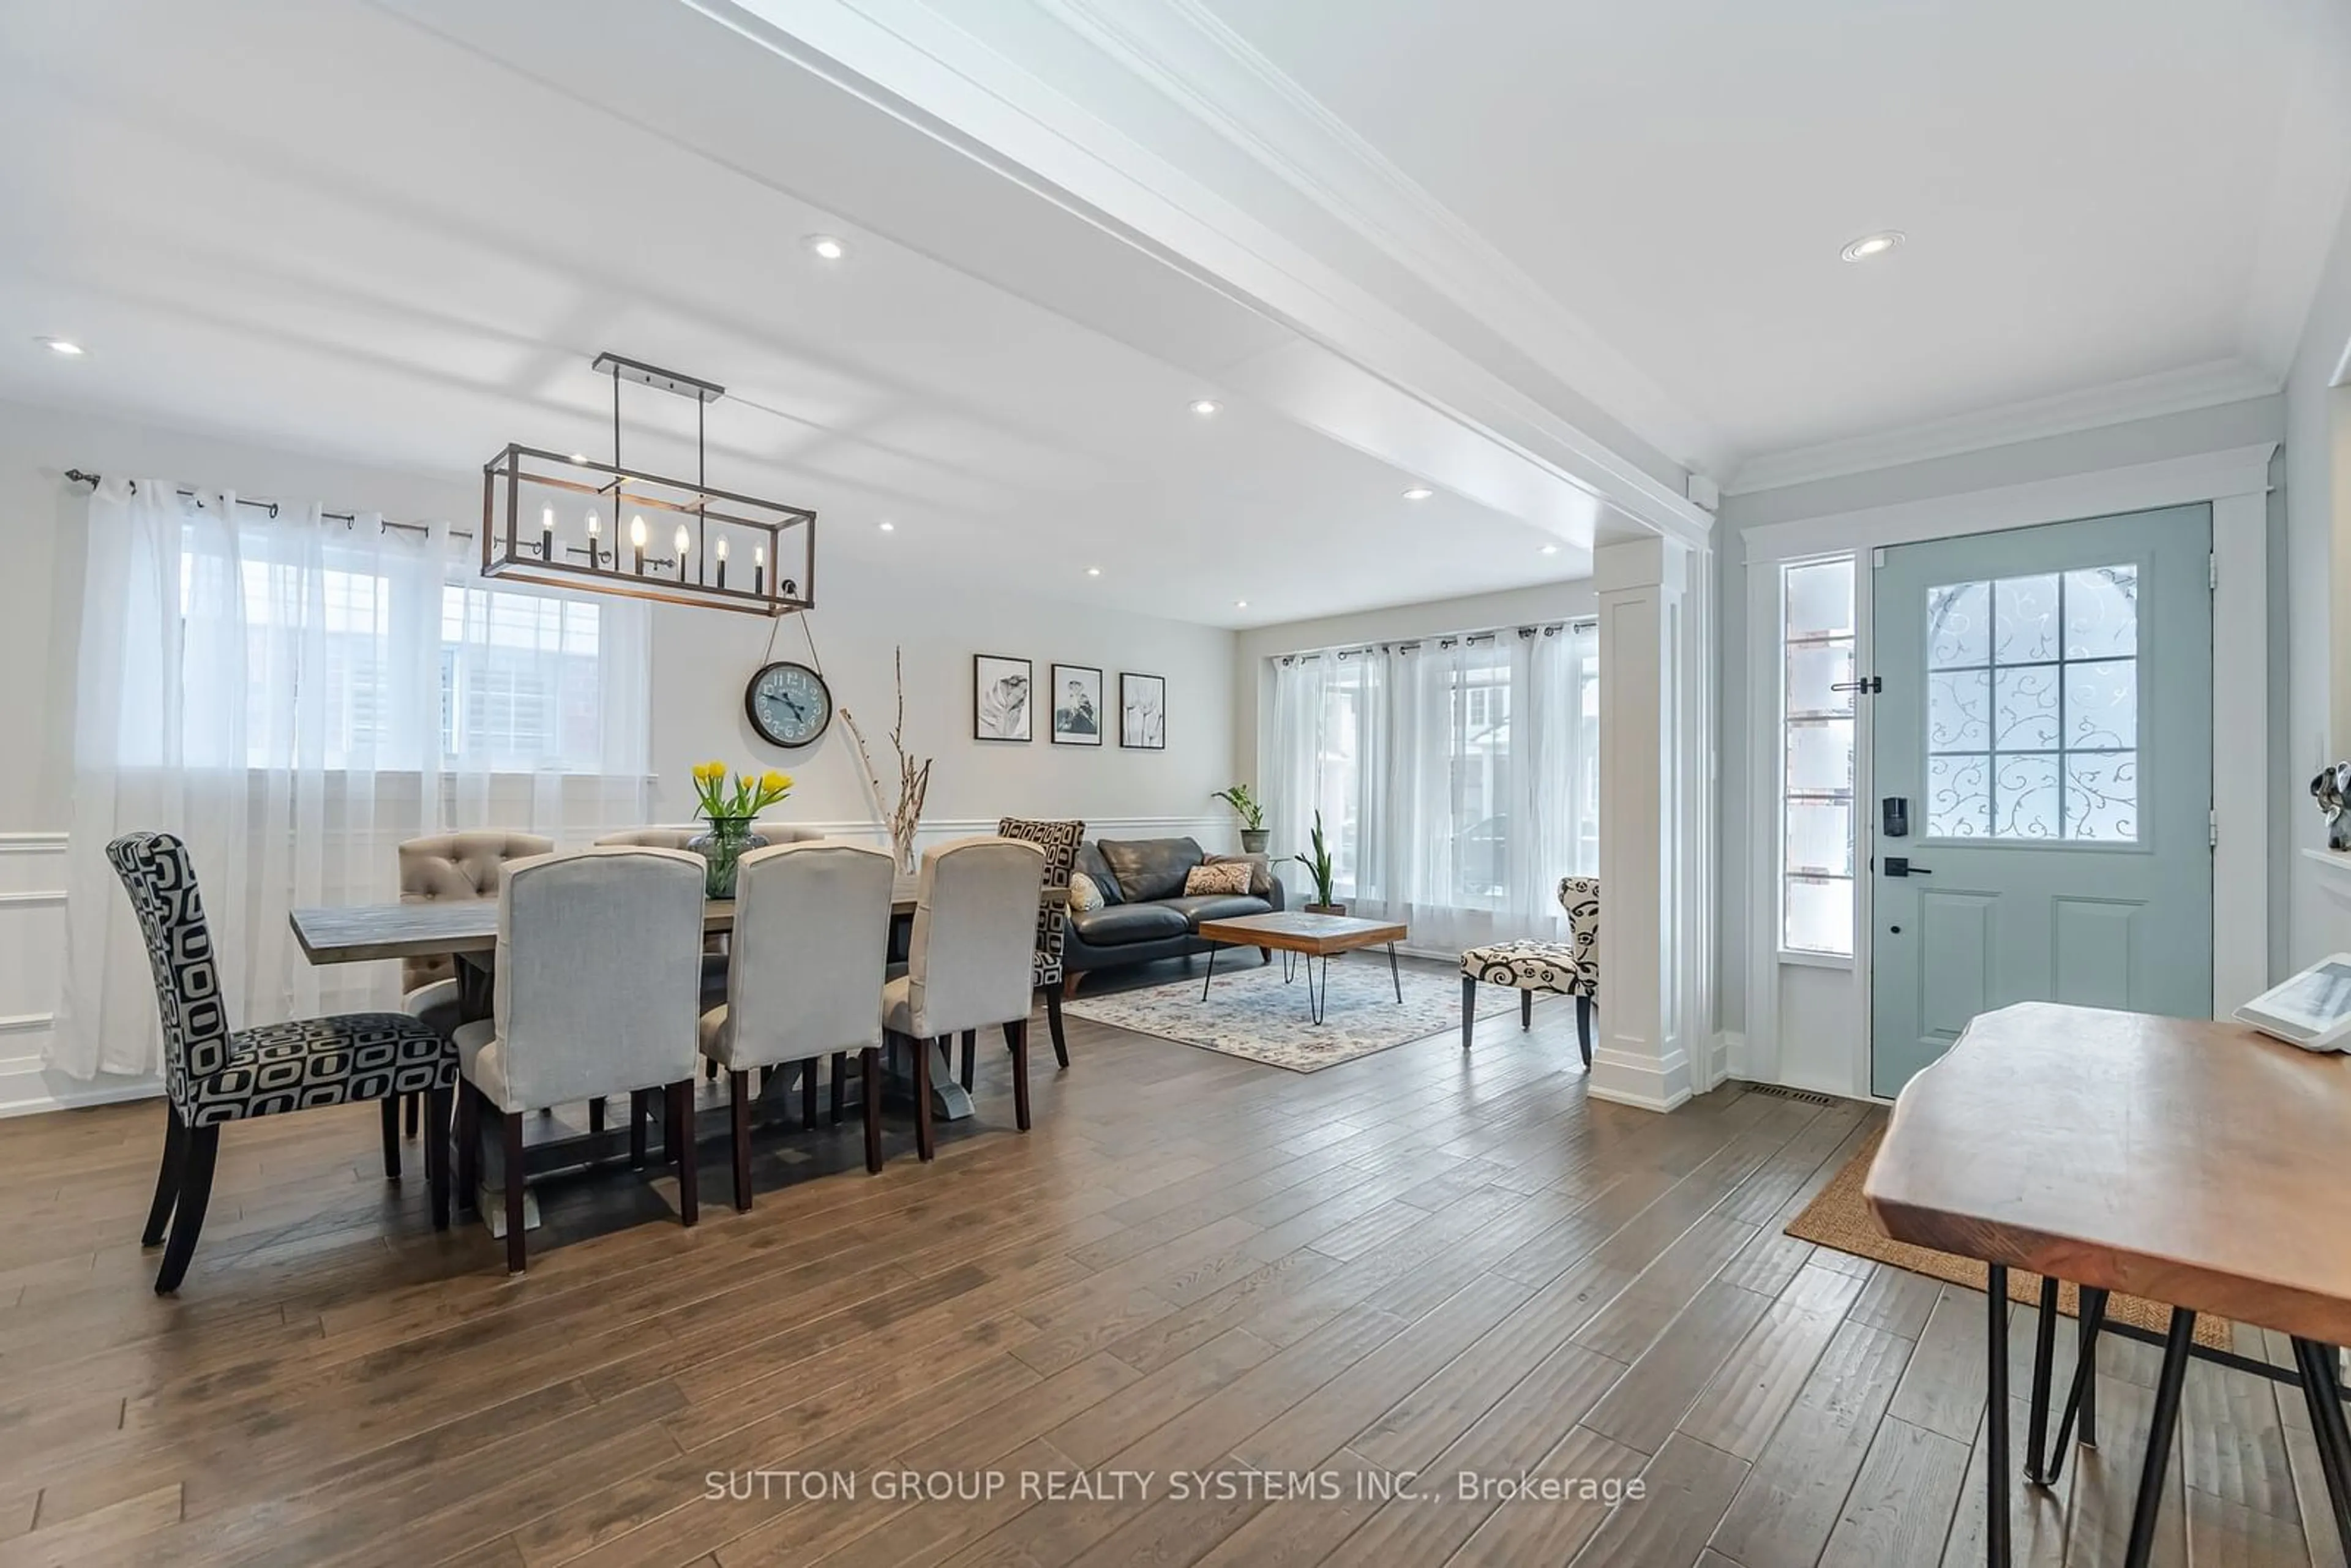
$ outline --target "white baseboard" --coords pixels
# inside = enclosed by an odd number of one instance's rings
[[[1632,1040],[1633,1050],[1618,1050],[1604,1034],[1594,1051],[1586,1094],[1590,1098],[1660,1113],[1673,1111],[1691,1098],[1690,1065],[1685,1052],[1676,1048],[1661,1057],[1645,1049],[1646,1041]]]

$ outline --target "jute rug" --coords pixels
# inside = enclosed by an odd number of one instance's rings
[[[1067,1014],[1300,1072],[1311,1072],[1459,1028],[1459,976],[1409,966],[1400,972],[1403,1003],[1399,1005],[1384,953],[1343,954],[1331,963],[1325,1019],[1319,1026],[1310,1019],[1304,959],[1298,960],[1291,983],[1284,984],[1280,954],[1265,966],[1252,949],[1223,953],[1205,1000],[1201,977],[1141,988],[1081,995],[1063,1005]]]
[[[1981,1262],[1894,1240],[1883,1232],[1863,1196],[1863,1184],[1882,1136],[1882,1131],[1871,1134],[1804,1210],[1784,1228],[1792,1237],[1977,1291],[1986,1287],[1988,1270]],[[2108,1319],[2161,1333],[2168,1328],[2169,1307],[2116,1292],[2108,1298]],[[2195,1340],[2210,1348],[2229,1349],[2233,1343],[2232,1324],[2225,1319],[2199,1314],[2195,1329]],[[2009,1295],[2017,1303],[2038,1305],[2041,1276],[2012,1269],[2009,1272]],[[2061,1281],[2058,1301],[2062,1315],[2078,1317],[2077,1288]]]

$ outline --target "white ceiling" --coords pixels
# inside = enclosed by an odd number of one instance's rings
[[[711,482],[816,507],[825,548],[1210,623],[1241,626],[1583,575],[1597,508],[1581,495],[1497,507],[1451,493],[1405,502],[1414,475],[1251,396],[1296,375],[1296,335],[803,72],[781,70],[684,6],[606,5],[616,27],[563,35],[564,5],[491,7],[537,33],[505,40],[524,71],[401,16],[345,0],[260,6],[226,0],[62,0],[0,16],[0,396],[111,412],[386,465],[469,476],[507,440],[607,454],[609,384],[587,365],[604,348],[726,383],[731,396],[710,410]],[[732,155],[712,156],[637,114],[664,102],[663,70],[747,114]],[[690,446],[634,434],[641,420],[688,435],[694,405],[629,388],[625,455],[644,466],[691,473]],[[776,175],[852,193],[914,242],[890,239],[784,188]],[[611,111],[592,101],[610,70],[627,71],[641,97]],[[758,92],[719,94],[695,69],[756,68]],[[822,264],[801,243],[820,231],[846,237],[848,258]],[[86,343],[88,359],[60,361],[32,342],[47,333]],[[1227,405],[1211,420],[1186,409],[1205,392]]]
[[[817,507],[827,547],[1224,625],[1248,625],[1583,575],[1594,539],[1705,526],[1680,495],[1685,465],[1750,486],[1953,448],[2019,423],[2043,429],[2248,395],[2277,385],[2351,179],[2351,15],[2333,0],[1792,0],[1761,7],[1686,0],[20,0],[0,6],[0,392],[464,477],[507,440],[604,452],[607,386],[585,364],[605,348],[727,383],[712,420],[713,482]],[[632,461],[679,466],[693,408],[641,392],[630,407],[673,435],[630,445]],[[1836,259],[1845,239],[1891,225],[1909,245],[1865,267]],[[800,245],[813,231],[843,235],[851,256],[827,267]],[[71,364],[32,347],[47,332],[91,346]],[[1227,404],[1212,421],[1185,412],[1204,392]]]
[[[1698,444],[1719,476],[1757,458],[2130,383],[2147,400],[2273,391],[2286,368],[2351,172],[2351,30],[2341,0],[1830,0],[1740,5],[1709,0],[1207,0],[1241,56],[1260,55],[1662,388],[1687,420],[1632,419]],[[1907,233],[1907,246],[1868,265],[1838,259],[1846,240],[1888,227]]]

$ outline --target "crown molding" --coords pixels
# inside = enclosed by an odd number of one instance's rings
[[[1540,400],[1411,317],[1329,258],[1218,189],[1214,169],[1165,156],[1152,142],[1154,110],[1172,108],[1223,142],[1228,139],[1199,110],[1223,99],[1151,62],[1133,42],[1133,11],[1113,23],[1066,0],[949,16],[923,0],[687,0],[696,11],[1207,285],[1236,298],[1557,481],[1611,507],[1647,529],[1702,543],[1713,518],[1687,499],[1679,473],[1661,477],[1571,416]],[[1112,65],[1115,78],[1086,74],[1092,61]],[[1224,81],[1246,84],[1249,72],[1228,65]],[[1214,58],[1206,43],[1189,54]],[[1130,57],[1150,68],[1139,78]]]
[[[2275,394],[2283,389],[2280,377],[2240,360],[2227,360],[1986,409],[1958,416],[1755,457],[1742,464],[1722,487],[1726,494],[1746,494],[1896,466]]]
[[[1036,0],[1098,50],[1151,86],[1450,304],[1476,319],[1663,455],[1708,468],[1727,455],[1721,435],[1674,398],[1665,387],[1255,47],[1199,0]]]

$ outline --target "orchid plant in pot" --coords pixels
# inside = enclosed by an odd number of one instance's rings
[[[716,901],[734,898],[739,859],[748,850],[764,846],[766,841],[752,830],[758,814],[788,797],[795,782],[790,776],[771,768],[760,774],[732,773],[724,762],[713,761],[696,765],[692,771],[700,815],[708,821],[709,830],[690,841],[688,846],[706,861],[705,894]]]

